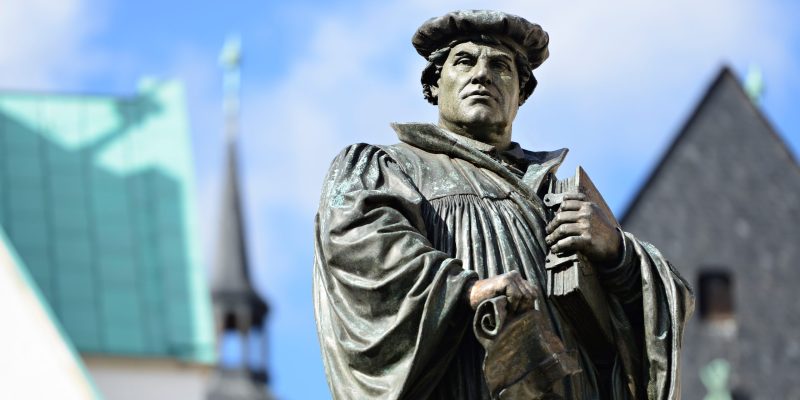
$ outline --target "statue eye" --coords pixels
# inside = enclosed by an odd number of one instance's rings
[[[496,60],[491,63],[492,67],[499,70],[506,71],[510,70],[510,66],[504,61],[500,60]]]
[[[474,65],[474,61],[472,58],[468,57],[459,57],[454,60],[454,65],[467,65],[469,66]]]

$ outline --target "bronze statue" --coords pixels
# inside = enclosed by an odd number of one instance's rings
[[[537,87],[532,71],[548,57],[548,35],[541,27],[517,16],[493,11],[457,11],[425,22],[413,37],[412,44],[429,63],[422,73],[423,96],[440,110],[438,124],[393,124],[401,143],[386,146],[358,144],[347,147],[334,160],[325,181],[316,222],[313,294],[321,349],[331,391],[335,399],[559,399],[663,399],[679,397],[679,357],[683,327],[694,305],[689,287],[654,247],[622,231],[582,171],[571,181],[557,181],[555,172],[568,151],[527,151],[511,140],[512,124],[518,109]]]

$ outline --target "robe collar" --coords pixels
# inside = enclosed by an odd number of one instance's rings
[[[518,143],[512,141],[510,148],[504,151],[500,151],[494,146],[451,132],[436,125],[427,123],[392,123],[393,127],[401,141],[408,144],[430,152],[442,153],[471,162],[475,165],[489,169],[495,172],[507,172],[500,175],[511,175],[514,182],[519,181],[525,186],[530,195],[534,194],[539,195],[543,190],[542,184],[549,180],[549,176],[554,175],[566,156],[568,149],[564,148],[553,151],[541,151],[535,152],[522,149]]]

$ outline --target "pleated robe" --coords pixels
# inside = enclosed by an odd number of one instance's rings
[[[552,152],[527,152],[515,144],[505,157],[490,146],[461,137],[430,124],[392,124],[402,142],[389,146],[358,144],[347,147],[333,161],[324,184],[316,220],[313,294],[319,339],[330,389],[335,399],[490,399],[482,373],[483,352],[470,328],[473,315],[467,304],[465,289],[470,282],[517,270],[541,293],[545,293],[545,210],[540,196],[566,154],[566,149]],[[612,365],[595,366],[563,312],[542,294],[539,301],[550,316],[551,327],[570,349],[578,350],[582,372],[556,383],[554,390],[568,399],[679,399],[679,357],[683,328],[694,306],[690,288],[654,247],[624,232],[624,254],[620,264],[601,275],[612,316],[617,353]]]

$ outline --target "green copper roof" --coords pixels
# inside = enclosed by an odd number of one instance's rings
[[[204,272],[201,264],[198,231],[195,220],[193,176],[184,93],[179,82],[145,82],[136,96],[128,97],[56,95],[0,92],[0,222],[63,326],[80,351],[121,355],[171,357],[198,362],[214,361],[213,329]]]

